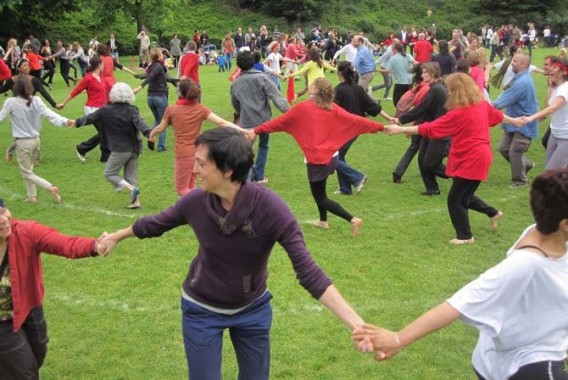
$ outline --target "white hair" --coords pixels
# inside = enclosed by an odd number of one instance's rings
[[[133,105],[135,98],[133,91],[127,83],[121,82],[117,82],[112,88],[109,95],[111,103],[127,103]]]

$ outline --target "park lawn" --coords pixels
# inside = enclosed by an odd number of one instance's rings
[[[323,231],[304,223],[319,216],[309,190],[302,153],[289,135],[272,134],[267,171],[269,186],[285,200],[301,224],[309,250],[350,303],[369,322],[396,330],[453,294],[460,287],[503,259],[506,250],[532,221],[528,204],[529,188],[510,190],[510,168],[497,150],[502,131],[495,127],[491,133],[495,157],[489,178],[476,193],[505,214],[498,231],[490,231],[488,217],[472,212],[471,222],[476,242],[473,246],[452,247],[446,242],[455,236],[444,202],[451,182],[441,181],[442,197],[420,197],[423,187],[415,160],[399,185],[391,183],[391,172],[409,143],[403,136],[362,135],[348,154],[348,161],[370,177],[362,195],[349,197],[332,195],[338,184],[334,176],[328,182],[328,194],[365,221],[360,236],[351,238],[348,223],[330,215],[330,230]],[[50,336],[49,353],[41,371],[42,379],[181,379],[187,376],[180,321],[180,286],[198,246],[190,229],[181,227],[157,239],[124,241],[109,258],[71,261],[48,255],[43,256],[46,296],[44,305]],[[269,264],[269,289],[273,294],[272,379],[473,379],[470,358],[477,337],[476,331],[460,322],[413,345],[387,363],[376,364],[371,355],[354,351],[348,329],[298,285],[286,253],[277,245]],[[75,156],[74,146],[94,133],[93,126],[78,129],[56,128],[43,122],[41,164],[35,171],[59,187],[64,202],[56,206],[48,192],[38,188],[38,204],[24,204],[25,188],[16,163],[0,163],[0,193],[17,219],[33,219],[69,234],[95,236],[130,225],[136,218],[161,211],[177,200],[173,185],[173,134],[168,130],[168,151],[161,153],[145,150],[140,159],[139,176],[143,209],[133,211],[124,208],[130,201],[127,193],[115,194],[103,176],[103,165],[98,161],[99,151],[92,151],[83,164]],[[223,118],[232,120],[228,73],[218,73],[216,66],[201,67],[203,103]],[[223,378],[235,378],[238,370],[228,335],[224,347]],[[533,178],[544,169],[545,153],[539,141],[534,141],[528,154],[537,164],[528,177]],[[83,94],[69,103],[61,114],[72,119],[83,115]],[[144,90],[135,101],[147,123],[153,122]],[[10,121],[0,124],[0,149],[2,153],[11,140]],[[53,97],[60,102],[69,91],[57,73]],[[533,74],[540,100],[544,99],[546,86],[543,75]],[[139,81],[120,71],[116,77],[134,87]],[[552,50],[537,49],[534,53],[537,66]],[[392,102],[386,102],[383,109],[393,114]],[[170,88],[170,105],[175,101],[175,91]],[[338,81],[335,74],[327,74],[335,85]],[[541,135],[549,124],[541,123]]]

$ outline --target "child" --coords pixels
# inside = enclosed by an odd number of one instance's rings
[[[220,72],[224,72],[225,71],[225,67],[226,59],[224,55],[219,55],[217,58],[218,67],[219,67],[218,71]]]

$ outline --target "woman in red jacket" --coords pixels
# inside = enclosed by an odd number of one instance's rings
[[[304,153],[311,191],[319,211],[320,219],[314,223],[317,227],[328,229],[327,213],[328,211],[350,222],[352,235],[356,236],[359,232],[363,220],[354,216],[345,210],[336,202],[329,199],[326,193],[326,182],[329,175],[336,169],[338,160],[338,151],[346,142],[363,133],[374,133],[384,130],[384,125],[350,113],[333,103],[333,88],[329,80],[322,78],[317,78],[309,87],[310,99],[300,103],[293,107],[284,114],[253,129],[248,132],[249,140],[261,133],[269,133],[282,131],[292,135]]]
[[[450,240],[450,244],[473,244],[474,240],[469,223],[468,208],[485,214],[490,217],[492,230],[495,230],[503,213],[488,205],[474,194],[481,182],[486,180],[493,157],[490,142],[489,128],[503,122],[521,125],[520,121],[508,117],[483,100],[482,95],[473,79],[468,75],[461,73],[456,73],[447,77],[446,84],[449,97],[447,104],[449,111],[444,115],[431,122],[425,122],[417,126],[407,127],[392,125],[387,127],[387,134],[392,135],[402,133],[409,135],[419,134],[430,139],[439,139],[451,137],[451,143],[447,165],[446,173],[453,181],[447,200],[449,214],[457,235],[455,239]]]
[[[73,259],[98,256],[99,246],[96,239],[63,235],[57,231],[35,222],[12,219],[10,211],[6,208],[2,199],[0,199],[0,378],[5,379],[39,379],[39,370],[47,353],[47,329],[42,306],[44,294],[41,265],[40,253],[44,252]]]

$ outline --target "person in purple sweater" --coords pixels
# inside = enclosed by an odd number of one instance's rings
[[[288,254],[300,283],[310,294],[333,312],[352,330],[365,323],[343,298],[331,281],[317,265],[307,250],[302,233],[296,219],[283,200],[270,190],[246,180],[253,162],[252,147],[241,132],[225,128],[206,131],[196,139],[195,171],[201,180],[201,187],[185,195],[170,208],[157,214],[141,218],[131,226],[108,235],[102,240],[103,255],[108,255],[119,241],[131,237],[146,238],[157,237],[176,227],[188,225],[193,229],[199,242],[199,249],[189,268],[189,272],[183,284],[182,309],[183,336],[190,378],[208,380],[220,379],[223,331],[229,329],[239,368],[239,379],[268,379],[270,364],[269,334],[272,321],[271,294],[267,288],[267,265],[270,254],[276,242],[280,243]]]

